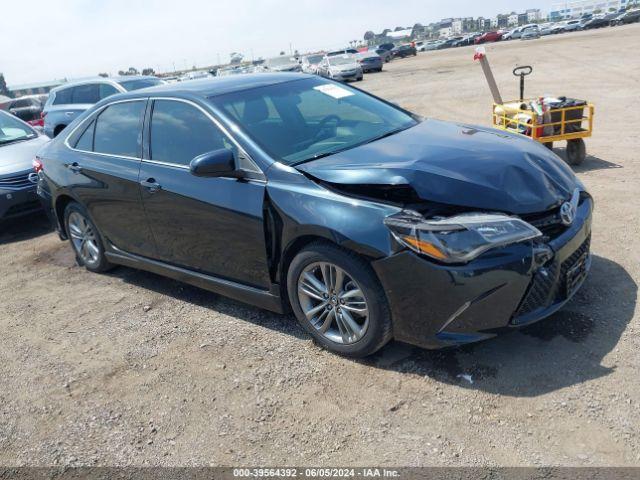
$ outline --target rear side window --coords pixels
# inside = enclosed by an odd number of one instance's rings
[[[95,126],[95,119],[85,130],[76,143],[75,146],[76,149],[86,151],[93,151],[93,138]]]
[[[151,159],[181,165],[188,165],[197,155],[224,148],[233,148],[222,132],[217,127],[206,115],[194,106],[182,102],[165,100],[155,100],[153,109],[150,135]]]
[[[68,104],[72,103],[71,100],[73,88],[65,88],[67,89],[60,90],[55,93],[55,98],[53,104],[56,105]]]
[[[98,117],[95,122],[94,147],[94,152],[131,157],[140,157],[141,133],[141,123],[146,105],[146,101],[133,101],[113,104],[106,108]]]
[[[100,100],[99,89],[99,84],[87,84],[85,85],[80,85],[73,88],[72,101],[73,104],[92,104],[96,103]]]

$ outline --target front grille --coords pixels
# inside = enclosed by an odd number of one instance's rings
[[[560,209],[559,207],[549,211],[537,214],[523,215],[522,218],[527,222],[537,228],[545,236],[549,239],[553,239],[565,232],[567,228],[562,222],[559,213]]]
[[[542,268],[536,272],[531,283],[528,291],[515,314],[514,319],[512,323],[517,324],[518,318],[526,315],[542,307],[547,307],[554,303],[558,303],[568,298],[584,278],[586,271],[573,279],[568,279],[567,274],[577,263],[586,259],[585,255],[588,255],[590,246],[590,235],[559,267],[560,271],[558,276],[558,262],[552,261],[549,265]]]
[[[40,209],[41,205],[39,201],[35,200],[36,201],[32,201],[14,205],[9,208],[5,213],[5,217],[10,217],[19,215]]]
[[[23,174],[0,177],[0,188],[11,189],[24,189],[22,188],[33,186],[33,183],[29,179],[29,174],[32,172],[21,173]]]
[[[577,285],[582,281],[583,277],[581,276],[571,280],[570,285],[567,278],[567,274],[572,268],[576,266],[577,262],[585,260],[585,255],[588,255],[590,247],[590,235],[573,254],[562,263],[560,275],[561,288],[559,288],[557,300],[561,300],[570,296]]]
[[[553,298],[553,291],[556,287],[557,271],[557,264],[553,263],[549,266],[541,269],[535,274],[528,292],[515,315],[516,318],[530,313],[548,303],[549,298]]]

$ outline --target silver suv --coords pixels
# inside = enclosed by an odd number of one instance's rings
[[[63,85],[52,90],[43,110],[44,122],[44,131],[46,135],[52,138],[56,136],[80,114],[102,99],[115,94],[163,84],[164,82],[156,77],[144,76],[125,76],[119,77],[92,79]]]

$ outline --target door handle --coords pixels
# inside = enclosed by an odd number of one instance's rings
[[[74,173],[81,173],[82,171],[82,167],[76,162],[73,163],[68,165],[66,167]]]
[[[68,111],[64,113],[66,114],[64,115],[68,116],[72,116],[76,113],[72,111]]]
[[[148,193],[155,193],[161,189],[161,185],[156,182],[153,178],[151,178],[144,181],[140,181],[140,185],[145,188],[150,192]]]

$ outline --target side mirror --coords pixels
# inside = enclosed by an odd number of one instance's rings
[[[205,177],[225,177],[240,178],[244,175],[242,171],[236,169],[235,160],[233,152],[224,148],[200,155],[194,158],[190,163],[190,171],[194,176]]]

